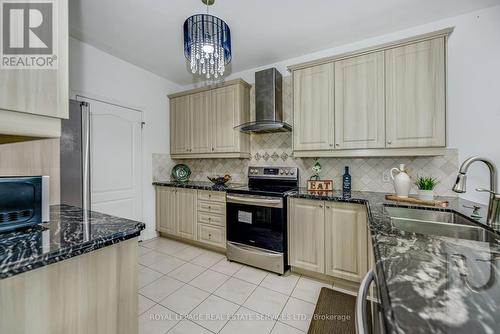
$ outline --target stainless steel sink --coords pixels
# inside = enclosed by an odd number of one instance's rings
[[[495,235],[489,231],[476,225],[470,220],[454,212],[416,209],[397,207],[391,207],[385,206],[386,213],[391,219],[392,226],[404,231],[416,233],[462,239],[487,242],[495,239]]]

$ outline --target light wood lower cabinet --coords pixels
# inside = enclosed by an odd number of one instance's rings
[[[289,202],[288,220],[289,236],[289,262],[290,266],[348,281],[359,283],[368,270],[368,261],[367,216],[365,207],[361,205],[320,201],[314,200],[291,198]]]
[[[219,247],[225,247],[224,243],[226,239],[224,234],[225,230],[222,228],[216,226],[198,223],[198,241]]]
[[[291,204],[288,215],[289,219],[288,223],[289,233],[289,265],[315,272],[324,273],[325,264],[324,257],[325,253],[324,244],[324,208],[323,202],[300,199],[290,199]]]
[[[220,248],[226,248],[226,193],[224,192],[198,190],[198,224],[197,222],[198,233],[197,240],[202,243]]]
[[[156,228],[158,232],[179,238],[194,241],[221,249],[225,249],[226,237],[226,216],[225,211],[226,205],[225,192],[210,191],[180,188],[160,186],[156,186]]]
[[[176,206],[177,228],[177,233],[181,238],[196,240],[196,236],[197,228],[196,230],[197,214],[196,206],[197,200],[197,191],[193,189],[184,189],[180,188],[176,190]]]
[[[129,240],[20,274],[0,281],[0,334],[27,334],[31,333],[44,334],[138,334],[138,246],[137,237]]]
[[[176,225],[176,194],[175,192],[176,188],[166,187],[156,187],[156,229],[161,232],[175,235],[177,230]]]
[[[351,281],[360,282],[367,271],[368,265],[367,232],[366,211],[363,206],[343,203],[325,202],[325,274]]]
[[[195,240],[197,231],[196,227],[197,215],[196,205],[197,201],[197,194],[196,190],[190,189],[156,186],[156,225],[157,231],[168,234],[181,237],[187,239]]]

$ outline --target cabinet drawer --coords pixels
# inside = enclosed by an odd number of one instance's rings
[[[202,212],[198,212],[198,222],[204,224],[208,224],[220,226],[224,227],[225,225],[225,215],[220,215],[210,214]]]
[[[221,247],[225,247],[225,230],[223,227],[219,227],[208,225],[202,224],[198,224],[198,241],[217,246]]]
[[[226,193],[221,191],[209,191],[199,190],[198,193],[198,200],[211,201],[226,203]]]
[[[202,201],[201,201],[202,200],[198,201],[198,210],[203,212],[210,213],[221,214],[225,214],[226,208],[226,207],[225,203]]]

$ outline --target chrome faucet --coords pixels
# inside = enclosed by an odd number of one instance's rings
[[[453,191],[459,193],[466,193],[466,181],[467,177],[466,174],[468,169],[471,164],[477,161],[480,161],[484,163],[488,166],[490,173],[490,189],[477,188],[476,191],[483,192],[488,192],[490,196],[487,217],[487,224],[496,230],[500,230],[500,194],[497,193],[497,174],[495,166],[490,160],[476,156],[477,157],[472,157],[464,161],[460,168]]]

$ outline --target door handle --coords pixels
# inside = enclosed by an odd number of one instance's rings
[[[248,197],[250,198],[228,195],[226,196],[228,204],[229,203],[244,204],[252,204],[256,206],[282,207],[282,200],[281,198],[277,199],[270,199],[262,198]]]

